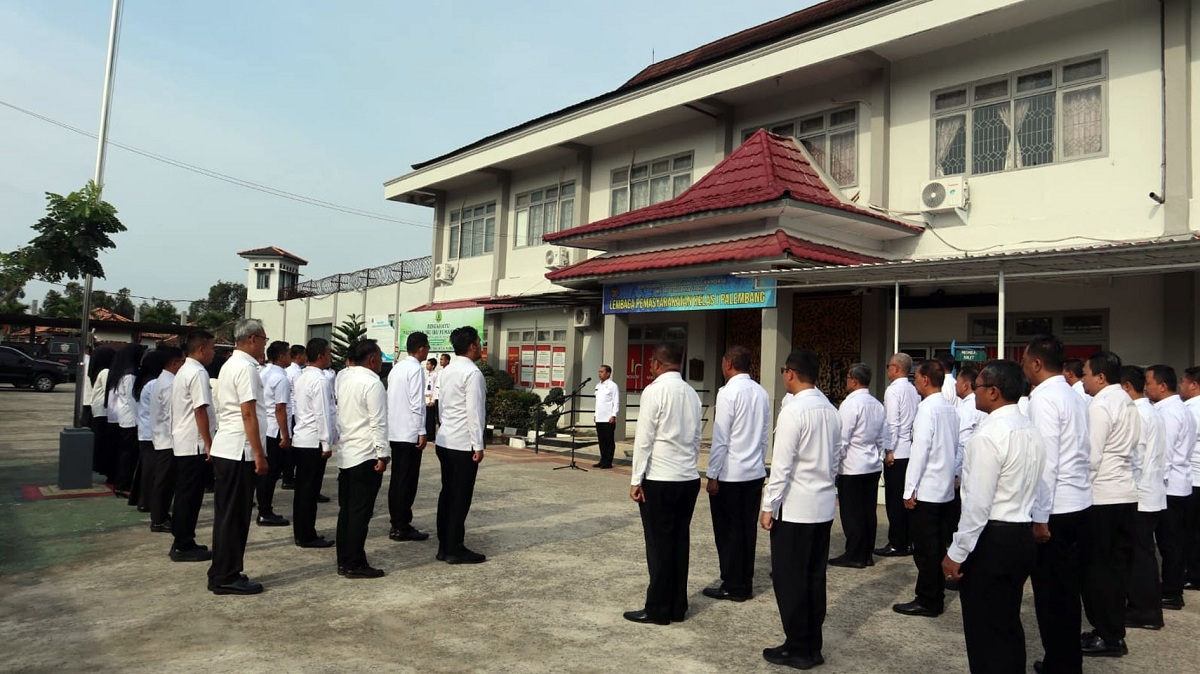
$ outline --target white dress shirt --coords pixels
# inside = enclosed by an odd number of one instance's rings
[[[794,398],[794,395],[790,393],[785,393],[781,400],[781,404],[780,408],[781,410],[786,407],[791,403]]]
[[[475,362],[464,356],[455,356],[441,372],[438,379],[440,425],[436,434],[436,446],[459,451],[484,451],[484,428],[486,421],[486,384],[482,374]]]
[[[1166,479],[1167,479],[1167,496],[1191,496],[1193,486],[1192,463],[1195,455],[1197,419],[1190,414],[1188,408],[1176,393],[1155,403],[1155,408],[1161,415],[1164,425],[1164,439],[1167,457]]]
[[[133,396],[133,389],[136,377],[132,374],[123,375],[114,391],[112,398],[115,402],[116,421],[121,428],[135,428],[137,424],[137,402]]]
[[[1092,397],[1087,393],[1081,379],[1071,385],[1072,390],[1082,398],[1085,402],[1090,404]]]
[[[1041,434],[1045,451],[1042,481],[1044,489],[1039,490],[1033,516],[1036,523],[1047,523],[1051,514],[1063,514],[1081,511],[1092,505],[1092,492],[1089,477],[1089,445],[1087,404],[1074,392],[1061,375],[1055,375],[1035,387],[1030,397],[1029,418]]]
[[[1118,384],[1111,384],[1100,390],[1089,405],[1089,426],[1090,446],[1089,477],[1092,483],[1093,503],[1097,505],[1137,503],[1137,492],[1131,463],[1133,451],[1141,436],[1141,418],[1133,402]]]
[[[861,475],[882,472],[883,438],[885,422],[885,408],[866,388],[850,392],[842,402],[838,410],[841,427],[835,460],[838,475]]]
[[[107,407],[107,397],[105,391],[109,369],[102,369],[97,375],[94,383],[90,383],[90,395],[91,393],[90,405],[93,416],[106,418],[108,414]]]
[[[266,399],[256,360],[245,351],[235,350],[221,368],[218,379],[218,400],[217,413],[219,417],[218,431],[213,439],[211,456],[236,461],[254,461],[254,455],[242,415],[242,403],[255,402],[260,446],[265,446],[267,415]]]
[[[288,379],[291,393],[288,403],[288,407],[287,412],[290,419],[294,414],[294,405],[295,401],[294,392],[295,384],[296,380],[305,368],[295,363],[291,363],[284,371]]]
[[[1149,399],[1142,397],[1133,401],[1141,419],[1141,435],[1132,455],[1131,464],[1137,492],[1138,508],[1139,512],[1158,512],[1166,509],[1166,449],[1163,420],[1161,415],[1154,407]]]
[[[595,400],[595,409],[594,418],[597,423],[606,423],[611,419],[616,417],[620,409],[618,385],[611,378],[597,383],[594,390]]]
[[[1191,414],[1192,422],[1191,426],[1193,439],[1192,448],[1190,455],[1190,462],[1192,470],[1192,483],[1194,488],[1200,488],[1200,395],[1191,398],[1185,404],[1186,408]]]
[[[967,443],[977,430],[978,426],[987,415],[977,409],[975,394],[972,392],[962,399],[956,410],[959,420],[958,443],[956,457],[956,476],[961,476],[965,448]],[[1017,409],[1021,412],[1018,404]]]
[[[313,366],[305,367],[297,379],[294,391],[295,413],[292,441],[293,447],[331,451],[331,446],[337,442],[337,421],[332,388],[329,380],[320,368]]]
[[[343,369],[337,383],[339,446],[336,463],[340,469],[352,468],[366,462],[390,457],[388,438],[388,396],[377,373],[361,366],[352,366]],[[414,371],[421,382],[420,364],[410,357],[415,365]],[[420,397],[422,387],[418,385],[415,389]]]
[[[912,384],[905,376],[892,381],[885,391],[884,402],[886,414],[886,430],[884,445],[886,451],[892,451],[895,459],[906,459],[910,457],[913,437],[913,424],[921,398]]]
[[[678,371],[667,371],[655,378],[642,392],[635,434],[631,485],[640,485],[644,480],[677,482],[698,479],[697,461],[701,439],[702,405],[699,396],[691,386],[685,382]]]
[[[953,500],[959,420],[954,408],[948,405],[939,392],[926,397],[920,402],[913,426],[913,440],[903,496],[906,500],[916,495],[917,500],[928,503],[946,503]]]
[[[148,382],[144,385],[137,400],[137,425],[139,442],[143,441],[152,442],[154,429],[151,405],[157,383],[157,379]]]
[[[285,370],[277,365],[269,363],[259,373],[263,388],[267,413],[267,419],[265,431],[266,437],[279,438],[281,432],[275,412],[277,404],[285,404],[291,407],[291,386]]]
[[[990,521],[1019,523],[1031,521],[1036,495],[1041,488],[1042,465],[1045,459],[1041,434],[1013,403],[995,410],[980,423],[965,452],[961,487],[962,513],[947,556],[961,564],[971,554],[985,525]]]
[[[171,390],[172,448],[175,456],[190,456],[205,453],[205,448],[196,423],[195,409],[206,406],[210,435],[215,431],[216,416],[212,402],[212,391],[207,370],[195,359],[188,357],[177,372]]]
[[[152,440],[155,450],[168,450],[173,447],[171,413],[171,399],[175,376],[171,371],[164,370],[157,378],[152,399],[150,412],[153,425],[153,435]]]
[[[765,455],[769,439],[771,408],[769,396],[764,388],[744,372],[731,377],[719,390],[716,398],[711,448],[706,474],[709,479],[730,482],[745,482],[766,477]]]
[[[425,370],[421,362],[409,355],[394,365],[388,376],[388,385],[386,393],[387,405],[387,440],[397,442],[418,443],[421,436],[426,435],[426,381]]]
[[[818,389],[808,389],[795,394],[790,404],[780,412],[776,425],[771,472],[764,490],[761,511],[772,513],[773,519],[795,523],[820,523],[832,521],[836,507],[836,493],[835,482],[837,471],[835,456],[841,436],[841,421],[837,411]]]
[[[1029,418],[1029,396],[1023,396],[1017,401],[1017,405],[1019,412]]]
[[[945,373],[943,384],[941,388],[941,393],[949,405],[956,408],[960,405],[960,400],[957,393],[956,384],[956,378],[949,372]]]

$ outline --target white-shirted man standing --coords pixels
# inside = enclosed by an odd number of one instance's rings
[[[171,523],[174,540],[169,557],[174,562],[198,562],[211,560],[211,554],[207,547],[195,543],[195,530],[205,490],[205,475],[216,419],[212,404],[212,391],[207,368],[215,356],[215,339],[213,334],[201,329],[188,334],[185,339],[186,360],[177,372],[171,387],[172,450],[176,476],[174,506]]]
[[[1134,522],[1134,543],[1132,565],[1126,592],[1125,617],[1126,626],[1155,630],[1163,627],[1162,598],[1159,570],[1155,545],[1155,534],[1161,514],[1167,508],[1165,427],[1161,415],[1145,395],[1145,370],[1136,366],[1123,366],[1121,370],[1121,387],[1133,401],[1141,419],[1141,434],[1131,457],[1131,466],[1136,487],[1138,504]]]
[[[909,511],[905,508],[903,493],[912,445],[913,424],[921,398],[908,378],[912,368],[912,358],[906,354],[898,352],[890,358],[887,365],[887,376],[890,382],[885,392],[884,401],[886,423],[884,441],[885,453],[883,475],[885,486],[885,507],[889,522],[887,534],[888,544],[874,551],[875,555],[886,557],[905,556],[911,554]]]
[[[479,465],[484,457],[484,428],[486,421],[486,383],[477,363],[483,353],[477,328],[464,326],[451,331],[451,341],[456,355],[439,374],[439,411],[441,423],[436,436],[436,453],[442,469],[442,484],[438,502],[437,521],[438,550],[435,559],[452,564],[478,564],[486,561],[486,556],[465,547],[465,522],[470,509]]]
[[[426,416],[429,410],[426,399],[427,382],[423,362],[429,351],[429,342],[426,333],[415,331],[406,337],[406,356],[395,364],[388,376],[387,398],[388,402],[388,439],[394,463],[388,489],[388,505],[390,520],[389,538],[394,541],[425,541],[430,535],[412,526],[413,515],[412,508],[418,487],[423,452],[428,441]]]
[[[615,452],[615,434],[616,418],[620,408],[620,392],[618,386],[611,378],[611,367],[605,364],[600,366],[598,373],[599,380],[594,389],[595,406],[594,421],[597,432],[600,461],[592,466],[599,469],[612,469]]]
[[[875,564],[872,557],[877,529],[877,511],[878,485],[883,466],[883,439],[886,413],[883,405],[869,393],[872,376],[871,368],[866,363],[856,363],[849,368],[846,380],[848,394],[839,408],[841,431],[835,464],[838,472],[837,489],[842,528],[846,539],[844,554],[829,560],[829,566],[860,569]]]

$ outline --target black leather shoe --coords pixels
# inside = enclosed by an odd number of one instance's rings
[[[331,502],[331,498],[322,494],[318,494],[315,498],[316,503],[327,503]]]
[[[264,590],[262,584],[240,577],[236,580],[228,583],[217,585],[209,585],[208,588],[213,594],[222,595],[249,595],[261,593]]]
[[[1180,597],[1173,597],[1169,598],[1165,597],[1161,600],[1161,606],[1163,609],[1174,610],[1181,610],[1184,608],[1185,604],[1183,597],[1179,596]]]
[[[603,469],[611,469],[615,467],[611,464],[606,464],[604,465],[598,466],[598,468]]]
[[[592,468],[604,468],[604,464],[602,463],[597,463],[592,465]]]
[[[794,668],[804,670],[810,669],[824,663],[823,657],[819,654],[813,657],[798,654],[790,650],[785,645],[773,648],[767,648],[763,650],[763,658],[769,662]]]
[[[153,522],[150,527],[150,531],[156,533],[171,533],[172,529],[170,520],[155,524]]]
[[[137,505],[137,511],[141,513],[148,513],[150,512],[150,508],[146,506]]]
[[[212,560],[212,553],[206,548],[199,546],[186,550],[179,550],[172,548],[169,554],[170,559],[174,562],[203,562]]]
[[[438,561],[446,561],[446,555],[444,551],[440,550],[435,554],[435,559]]]
[[[410,527],[407,529],[391,529],[389,533],[389,539],[395,541],[424,541],[429,538],[429,534]]]
[[[474,552],[468,549],[464,548],[457,553],[445,555],[445,562],[452,565],[465,564],[479,564],[486,562],[486,555]]]
[[[295,486],[294,481],[283,481],[281,484],[281,489],[286,490],[294,490]]]
[[[330,540],[325,539],[322,537],[318,537],[318,538],[303,542],[298,540],[295,541],[296,546],[303,548],[327,548],[335,546],[335,542]]]
[[[921,605],[918,601],[915,600],[904,604],[894,604],[892,608],[894,612],[907,616],[928,617],[932,618],[940,616],[941,611],[936,612]]]
[[[834,567],[858,569],[862,569],[866,568],[867,564],[863,562],[846,559],[848,558],[844,555],[827,560],[829,565]]]
[[[1145,623],[1133,620],[1125,619],[1125,625],[1127,628],[1142,629],[1154,631],[1161,630],[1164,625],[1161,623]]]
[[[879,548],[873,551],[874,555],[882,557],[900,557],[909,556],[912,554],[911,549],[898,549],[889,544],[889,545]]]
[[[1044,665],[1043,661],[1037,660],[1039,661],[1034,661],[1033,665],[1033,669],[1036,674],[1044,674]]]
[[[271,527],[275,527],[290,526],[290,521],[280,515],[273,513],[265,515],[258,515],[256,522],[258,526]]]
[[[644,624],[669,625],[670,620],[657,620],[653,619],[647,614],[645,610],[639,610],[635,611],[628,611],[623,613],[624,619],[632,622]]]
[[[1128,653],[1128,649],[1123,639],[1115,642],[1110,642],[1105,640],[1095,633],[1091,633],[1083,636],[1080,643],[1082,655],[1092,657],[1120,657]]]
[[[1200,580],[1188,580],[1184,585],[1184,589],[1194,591],[1200,590]]]
[[[368,565],[349,569],[339,569],[339,574],[346,578],[359,579],[378,578],[386,575],[383,570],[372,567]]]
[[[749,594],[735,594],[728,591],[723,587],[717,587],[715,588],[704,588],[701,593],[707,597],[719,600],[727,600],[737,602],[743,602],[751,598]]]

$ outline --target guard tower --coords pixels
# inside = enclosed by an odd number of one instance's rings
[[[307,264],[306,260],[277,247],[272,246],[242,251],[237,254],[248,261],[246,286],[247,290],[246,317],[250,316],[250,309],[254,302],[271,301],[282,301],[288,298],[288,292],[297,285],[299,277],[299,268]]]

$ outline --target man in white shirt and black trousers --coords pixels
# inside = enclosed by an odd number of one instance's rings
[[[1125,618],[1126,627],[1156,630],[1163,626],[1162,592],[1154,538],[1161,512],[1166,509],[1166,459],[1165,428],[1162,417],[1145,395],[1145,372],[1141,367],[1127,365],[1121,368],[1121,387],[1133,401],[1141,419],[1141,435],[1131,457],[1131,462],[1137,493],[1138,503],[1134,526],[1135,535],[1132,564],[1126,591]]]
[[[1192,419],[1193,444],[1190,459],[1193,490],[1189,500],[1191,526],[1186,530],[1187,534],[1185,588],[1191,590],[1200,590],[1200,366],[1193,366],[1185,369],[1180,381],[1180,394]],[[1182,599],[1178,605],[1182,607]]]
[[[871,367],[864,363],[855,363],[849,368],[846,379],[847,395],[838,410],[841,423],[841,431],[835,462],[837,469],[837,490],[841,521],[847,544],[843,554],[828,561],[830,566],[861,569],[874,564],[872,556],[877,528],[877,503],[878,485],[882,469],[883,439],[885,420],[884,406],[870,394],[869,388],[872,377]]]
[[[908,616],[937,617],[944,611],[945,585],[940,566],[954,531],[954,481],[959,421],[955,408],[949,405],[941,393],[945,375],[942,365],[936,360],[922,362],[916,373],[916,388],[922,398],[913,426],[913,442],[903,495],[905,505],[910,511],[914,561],[918,571],[914,601],[892,606],[895,612]]]
[[[974,403],[986,416],[968,442],[964,455],[961,487],[962,511],[953,541],[941,565],[946,580],[959,582],[967,654],[971,673],[1016,674],[1026,672],[1025,638],[1020,616],[1024,586],[1035,564],[1036,546],[1031,533],[1033,504],[1041,483],[1044,449],[1039,432],[1015,405],[1024,392],[1025,381],[1020,366],[1011,361],[1000,360],[988,363],[976,379]]]
[[[765,468],[765,455],[769,438],[771,407],[769,395],[761,385],[750,377],[751,352],[743,346],[732,346],[726,352],[721,363],[726,382],[717,393],[706,487],[710,500],[710,508],[722,582],[719,587],[703,589],[703,594],[711,598],[743,601],[751,597],[757,535],[758,514]]]
[[[389,538],[394,541],[423,541],[429,539],[429,534],[412,527],[413,514],[412,509],[418,486],[423,452],[428,440],[426,415],[430,412],[426,402],[427,377],[422,363],[430,352],[427,334],[418,331],[408,335],[406,342],[406,357],[395,364],[388,376],[387,400],[388,404],[387,430],[391,453],[394,463],[388,491],[388,505],[390,520]]]
[[[268,417],[266,427],[266,452],[268,463],[268,473],[257,478],[256,499],[258,514],[256,521],[258,526],[279,527],[290,525],[290,521],[273,511],[273,497],[276,485],[282,471],[283,454],[291,451],[291,434],[288,411],[291,404],[291,384],[284,368],[289,367],[291,362],[290,347],[287,342],[275,341],[269,345],[266,352],[267,364],[260,373],[263,386]]]
[[[1084,525],[1082,554],[1083,582],[1081,595],[1086,616],[1094,628],[1091,633],[1081,636],[1080,645],[1083,655],[1117,657],[1129,652],[1124,641],[1126,592],[1133,559],[1135,517],[1137,513],[1137,494],[1132,465],[1132,455],[1141,436],[1141,418],[1134,403],[1121,387],[1121,360],[1114,352],[1100,351],[1088,358],[1084,365],[1083,383],[1089,396],[1090,473],[1093,501]]]
[[[630,497],[638,504],[645,537],[649,584],[643,609],[623,613],[624,618],[633,622],[663,625],[684,621],[688,607],[687,586],[690,546],[690,525],[700,485],[697,463],[701,437],[701,402],[697,393],[681,376],[683,346],[672,343],[663,343],[656,346],[648,368],[655,378],[642,392],[635,435]]]
[[[885,450],[883,477],[885,485],[885,507],[889,522],[887,534],[888,544],[875,550],[874,554],[885,557],[908,556],[911,552],[909,513],[905,507],[903,494],[912,443],[912,431],[920,397],[908,378],[912,365],[911,357],[903,353],[897,353],[890,358],[887,365],[887,376],[890,382],[885,392],[884,400],[886,419],[884,444]]]
[[[611,378],[611,367],[605,364],[600,366],[598,373],[599,380],[594,389],[595,404],[594,419],[597,432],[600,461],[592,466],[599,469],[612,469],[615,450],[615,432],[616,418],[620,408],[620,392],[618,386]]]
[[[1159,364],[1148,367],[1145,372],[1145,391],[1163,420],[1166,457],[1166,508],[1162,513],[1155,533],[1157,546],[1161,557],[1161,604],[1164,609],[1181,610],[1184,606],[1183,592],[1186,578],[1186,543],[1192,515],[1189,504],[1193,496],[1192,459],[1196,439],[1196,423],[1177,391],[1179,387],[1175,369],[1167,365]],[[1200,576],[1200,568],[1193,572]]]
[[[1029,418],[1041,436],[1046,456],[1033,512],[1033,533],[1038,549],[1035,567],[1031,578],[1040,635],[1045,652],[1044,660],[1034,662],[1034,671],[1055,674],[1079,674],[1083,667],[1079,641],[1082,619],[1080,598],[1082,534],[1088,509],[1092,504],[1092,491],[1089,476],[1089,446],[1087,404],[1071,387],[1063,376],[1064,344],[1052,334],[1033,338],[1023,354],[1022,367],[1027,379],[1034,387],[1029,397]]]
[[[257,368],[264,356],[267,340],[261,320],[241,319],[234,327],[235,349],[222,368],[218,380],[217,400],[220,400],[218,430],[213,439],[211,451],[215,482],[214,488],[213,557],[208,573],[208,589],[215,594],[258,594],[264,587],[242,575],[244,554],[251,519],[256,475],[261,476],[268,472],[268,463],[264,448],[267,417],[264,392]]]
[[[175,470],[175,492],[171,526],[174,541],[169,554],[171,560],[178,562],[203,562],[212,558],[208,547],[195,543],[195,530],[205,491],[205,476],[216,418],[212,403],[212,391],[207,368],[215,356],[214,334],[199,329],[188,334],[184,340],[186,360],[177,372],[170,388],[171,445]]]
[[[820,365],[816,353],[801,349],[789,354],[781,373],[785,389],[793,395],[792,401],[780,411],[776,425],[771,471],[764,490],[760,518],[762,527],[770,532],[771,564],[775,596],[786,638],[781,646],[763,649],[763,656],[767,661],[800,669],[808,669],[824,663],[822,628],[826,613],[826,574],[832,522],[836,507],[836,454],[841,435],[841,421],[837,411],[816,386]]]
[[[307,363],[307,354],[305,344],[293,344],[290,349],[290,363],[285,370],[292,393],[289,399],[287,410],[290,431],[294,425],[294,394],[295,382]],[[295,468],[293,452],[283,452],[281,463],[281,488],[285,490],[294,490]]]
[[[456,356],[439,374],[439,411],[441,423],[436,436],[436,453],[441,466],[442,485],[438,500],[437,523],[438,550],[435,559],[452,564],[478,564],[486,561],[486,556],[465,547],[465,521],[470,509],[479,464],[484,458],[484,428],[486,421],[486,383],[477,363],[483,353],[478,332],[473,326],[463,326],[452,331],[451,340]]]
[[[364,339],[352,345],[349,354],[355,365],[345,368],[337,381],[338,419],[340,440],[337,459],[340,508],[337,521],[337,572],[346,578],[376,578],[384,576],[384,571],[370,566],[365,554],[365,542],[379,489],[389,461],[388,422],[388,399],[378,373],[382,366],[382,352],[375,339]],[[420,361],[414,361],[419,375]],[[412,348],[411,336],[408,345]]]
[[[331,366],[331,351],[329,342],[322,338],[312,338],[307,344],[307,365],[297,379],[294,390],[295,408],[295,425],[293,431],[293,452],[296,469],[292,522],[295,545],[305,548],[326,548],[334,546],[334,542],[317,533],[315,528],[318,496],[323,475],[324,460],[331,456],[331,448],[337,441],[337,421],[331,381],[324,372]]]

